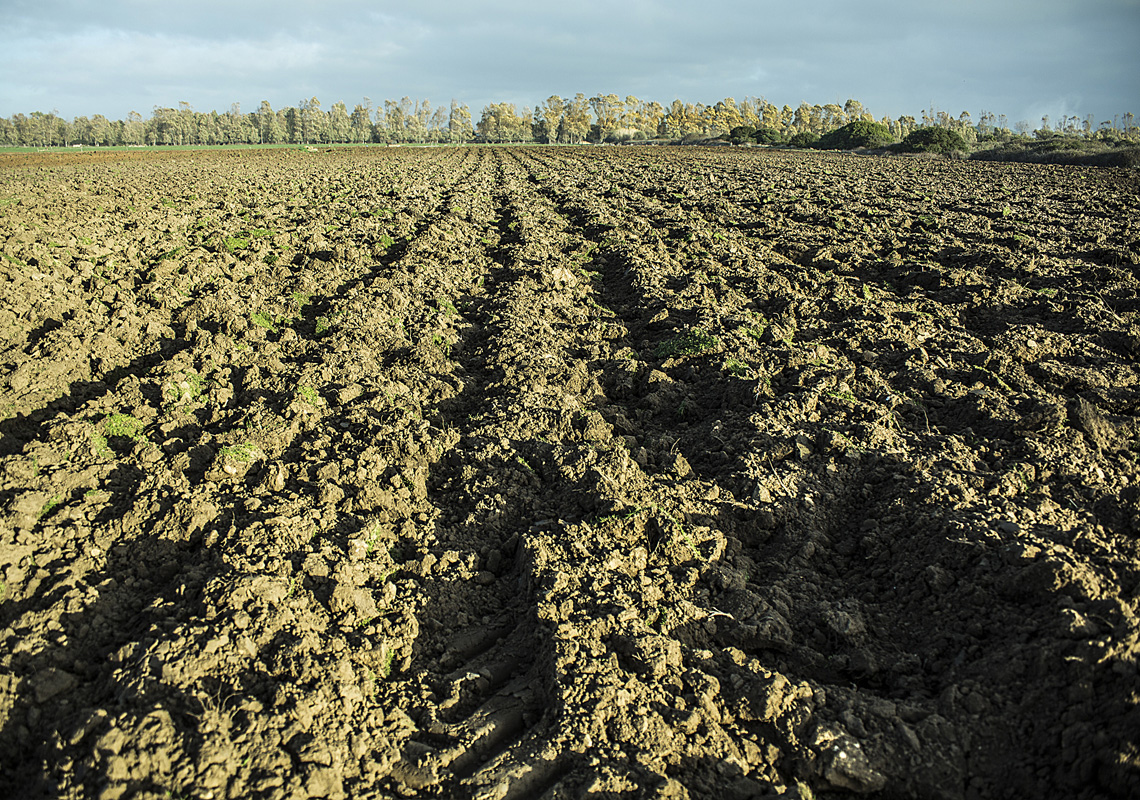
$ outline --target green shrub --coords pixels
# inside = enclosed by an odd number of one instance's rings
[[[895,140],[887,127],[881,124],[863,120],[859,120],[824,134],[815,145],[818,149],[839,150],[850,150],[860,148],[877,148],[892,144]]]
[[[804,131],[795,134],[788,140],[788,144],[797,148],[809,148],[814,147],[820,138],[817,134],[809,131]]]
[[[926,127],[913,130],[905,137],[899,147],[902,152],[928,152],[946,154],[956,151],[968,152],[969,147],[961,135],[954,131],[941,127]]]
[[[735,127],[729,132],[728,139],[733,144],[742,144],[755,140],[756,129],[750,126],[745,125]]]
[[[784,135],[775,129],[762,127],[756,128],[744,125],[733,128],[728,135],[728,140],[733,144],[755,143],[765,145],[782,144],[786,141]]]
[[[762,127],[756,129],[752,137],[757,144],[768,145],[783,144],[785,140],[784,134],[774,129]]]

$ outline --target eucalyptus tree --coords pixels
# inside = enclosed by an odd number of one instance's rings
[[[353,143],[362,143],[372,140],[372,129],[370,103],[365,97],[365,103],[356,105],[350,117],[350,128]]]
[[[271,144],[280,142],[284,136],[278,117],[267,100],[262,100],[257,115],[260,143]]]
[[[566,106],[566,102],[559,95],[552,95],[543,103],[536,107],[534,112],[535,132],[535,138],[550,144],[560,141],[559,134]]]
[[[328,114],[328,141],[342,143],[350,141],[351,131],[351,121],[344,103],[338,102],[333,104]]]
[[[599,94],[589,99],[589,104],[595,115],[595,124],[597,125],[599,141],[604,141],[607,135],[619,127],[621,116],[624,110],[624,103],[617,95],[612,93],[605,95]]]
[[[465,142],[471,139],[474,134],[470,109],[466,104],[460,104],[453,98],[450,105],[450,111],[448,119],[448,139],[453,143]]]

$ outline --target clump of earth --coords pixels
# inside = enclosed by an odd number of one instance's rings
[[[740,150],[469,148],[0,155],[0,793],[11,798],[389,798],[1120,797],[1140,795],[1140,279],[1137,171]]]

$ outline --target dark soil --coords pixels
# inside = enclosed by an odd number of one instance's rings
[[[733,150],[437,148],[0,157],[0,796],[15,798],[740,798],[868,795],[889,798],[1127,797],[1140,795],[1140,219],[1136,171]]]

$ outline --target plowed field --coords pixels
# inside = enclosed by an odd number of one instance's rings
[[[1140,189],[1135,171],[732,150],[451,148],[0,157],[0,795],[15,798],[738,798],[866,795],[907,798],[1120,797],[1140,795],[1140,272]]]

